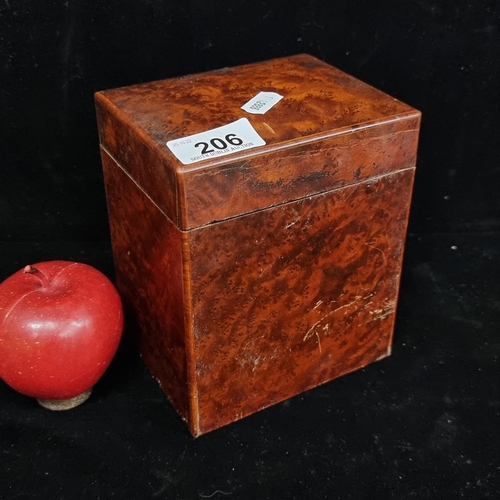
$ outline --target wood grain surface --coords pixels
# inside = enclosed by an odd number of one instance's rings
[[[415,166],[420,112],[309,56],[302,55],[274,61],[97,93],[96,100],[118,287],[140,334],[139,344],[143,358],[194,436],[206,433],[390,354],[399,282]],[[166,149],[166,141],[227,124],[245,115],[240,106],[263,89],[281,92],[285,97],[265,115],[246,115],[267,144],[255,149],[184,166]]]
[[[315,196],[187,233],[190,251],[191,269],[190,275],[197,391],[200,432],[205,432],[263,408],[388,355],[390,350],[408,208],[413,177],[413,168],[332,192]]]
[[[106,187],[117,284],[129,321],[139,326],[141,334],[137,340],[142,357],[178,412],[187,420],[189,419],[189,390],[187,364],[187,333],[184,320],[184,290],[183,281],[182,234],[149,199],[105,151],[101,151]]]
[[[141,354],[174,406],[189,423],[191,432],[196,435],[209,431],[388,355],[390,349],[413,172],[409,169],[361,183],[188,232],[180,232],[110,158],[103,153],[110,202],[109,206],[119,290],[135,316],[142,332],[140,343]]]
[[[137,182],[160,209],[182,230],[186,230],[345,185],[415,165],[420,113],[403,103],[308,55],[301,55],[240,67],[126,87],[97,93],[96,98],[101,144]],[[167,141],[225,125],[243,117],[248,118],[257,132],[266,142],[265,146],[219,158],[206,160],[190,165],[182,165],[165,146]],[[265,115],[252,115],[242,111],[241,106],[260,91],[275,91],[285,97]]]

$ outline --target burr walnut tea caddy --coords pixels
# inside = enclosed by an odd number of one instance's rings
[[[303,55],[101,92],[95,94],[118,289],[139,326],[141,356],[195,437],[389,355],[391,346],[404,243],[415,168],[420,112],[312,57]]]

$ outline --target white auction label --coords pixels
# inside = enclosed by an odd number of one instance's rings
[[[252,114],[264,114],[276,104],[284,97],[274,92],[260,92],[240,108],[245,111]]]
[[[264,145],[266,144],[249,122],[247,118],[241,118],[235,122],[200,133],[174,140],[168,141],[166,144],[173,154],[185,165],[195,163],[203,160],[231,154]]]

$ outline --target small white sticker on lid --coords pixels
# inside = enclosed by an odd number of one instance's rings
[[[247,118],[241,118],[235,122],[200,133],[169,141],[166,144],[172,153],[184,164],[190,164],[212,158],[228,155],[245,150],[261,146],[266,144],[249,122]]]
[[[264,114],[268,111],[284,97],[275,92],[260,92],[240,108],[245,111],[252,114]]]

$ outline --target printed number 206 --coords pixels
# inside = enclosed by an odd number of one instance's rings
[[[243,140],[235,135],[237,134],[227,134],[224,140],[220,138],[214,138],[209,141],[212,146],[217,149],[222,150],[226,149],[228,146],[228,144],[235,146],[239,146],[239,145],[243,144]],[[214,149],[210,149],[209,143],[205,142],[199,142],[194,145],[194,147],[198,147],[202,146],[203,148],[200,154],[207,154],[214,151]]]

